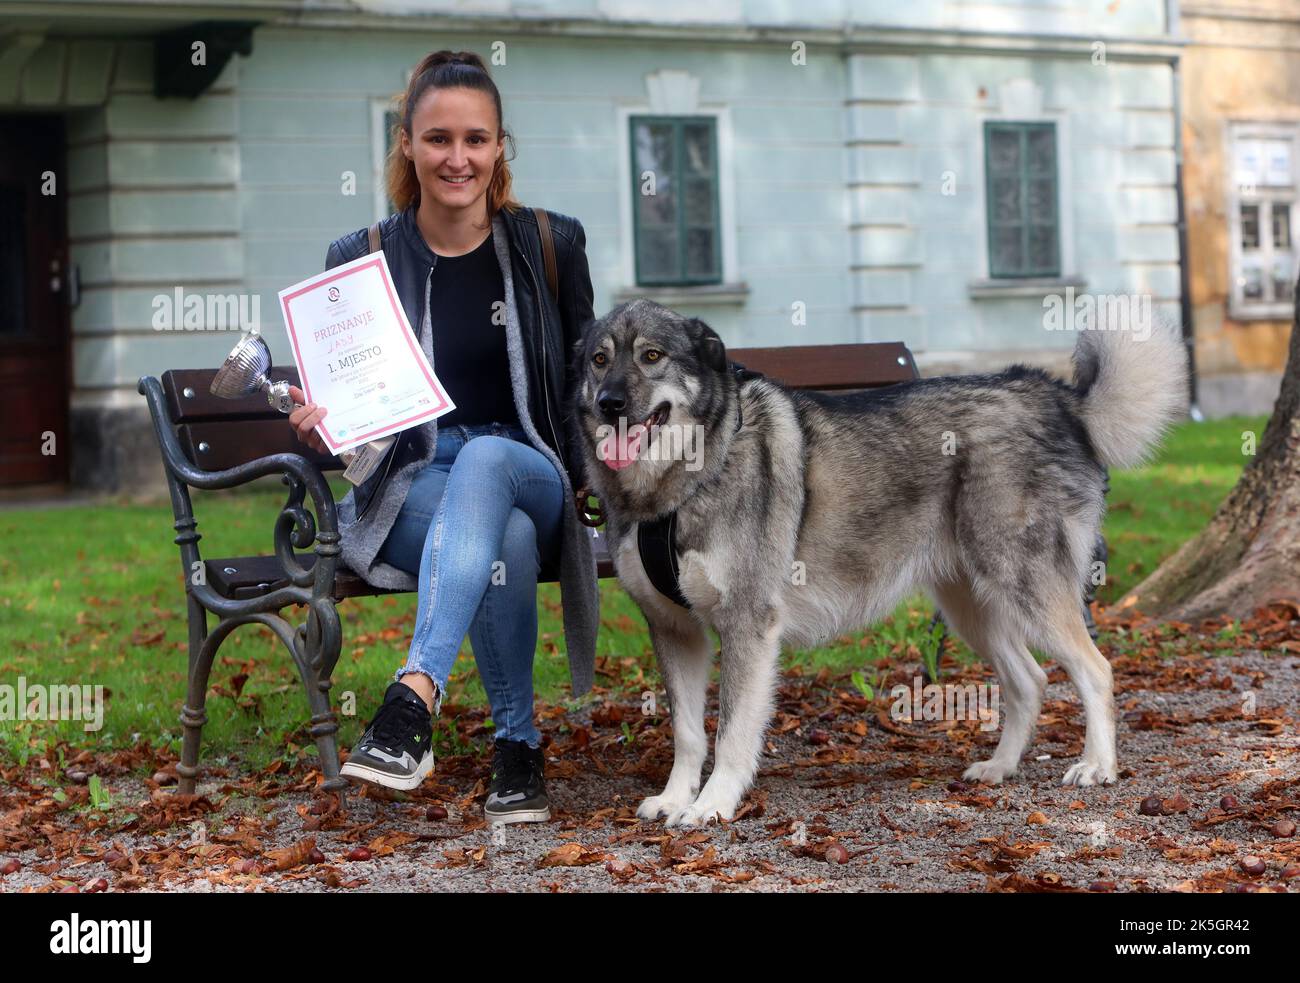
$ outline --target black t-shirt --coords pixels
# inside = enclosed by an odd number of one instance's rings
[[[474,251],[458,256],[437,256],[430,279],[430,312],[435,373],[448,392],[456,408],[438,419],[439,425],[480,425],[495,422],[518,426],[520,421],[513,401],[504,312],[504,284],[491,233]]]

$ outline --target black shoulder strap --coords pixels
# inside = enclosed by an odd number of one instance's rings
[[[650,522],[641,522],[638,526],[638,549],[642,564],[651,582],[659,592],[684,608],[690,609],[690,604],[680,590],[675,537],[676,515],[675,511]]]
[[[553,298],[559,301],[558,278],[554,240],[547,213],[543,208],[538,207],[533,209],[539,228],[539,233],[543,251],[545,275],[547,283]]]

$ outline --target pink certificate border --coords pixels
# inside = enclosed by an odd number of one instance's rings
[[[380,256],[365,263],[316,281],[283,297],[282,303],[289,335],[299,368],[303,365],[296,328],[293,321],[291,301],[303,294],[314,291],[332,282],[359,274],[374,268],[378,271],[390,304],[403,330],[403,334],[419,368],[440,400],[438,405],[392,424],[374,429],[355,438],[357,443],[365,442],[368,438],[394,426],[405,429],[410,425],[435,416],[450,403],[436,380],[430,373],[401,306],[396,298],[391,280]],[[323,422],[318,425],[334,454],[343,443],[334,438]],[[313,400],[307,379],[300,369],[300,382],[309,403]]]

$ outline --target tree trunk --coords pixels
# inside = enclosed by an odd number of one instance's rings
[[[1300,600],[1300,290],[1298,286],[1295,319],[1289,345],[1288,360],[1279,396],[1254,458],[1248,462],[1240,478],[1205,530],[1188,542],[1119,603],[1150,616],[1192,622],[1219,615],[1244,619],[1261,606],[1281,599]]]

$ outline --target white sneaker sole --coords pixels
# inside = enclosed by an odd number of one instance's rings
[[[408,791],[419,786],[434,769],[434,755],[428,754],[420,762],[415,773],[408,777],[399,777],[350,760],[343,765],[340,771],[342,776],[379,785],[396,790]]]
[[[489,823],[498,824],[506,824],[528,822],[548,822],[551,817],[551,810],[548,806],[542,809],[529,810],[499,814],[490,813],[485,811],[484,816]]]

